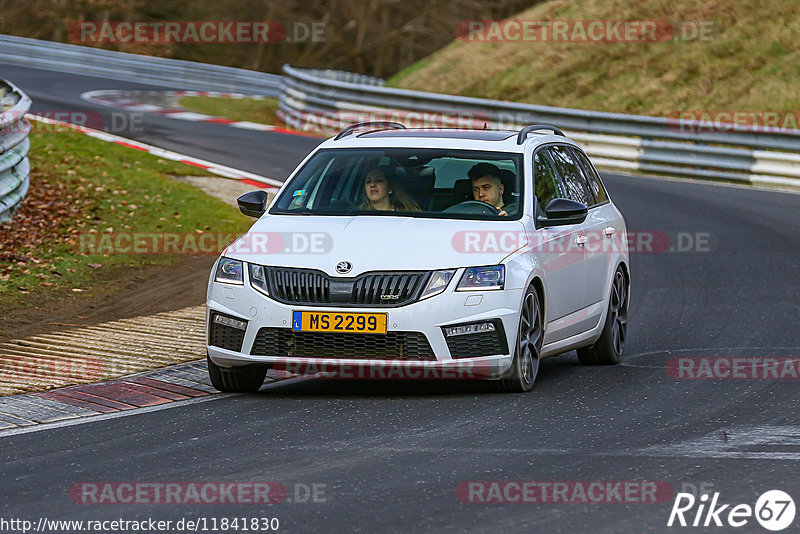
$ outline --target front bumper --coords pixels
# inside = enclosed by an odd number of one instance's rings
[[[207,323],[215,312],[246,322],[239,350],[230,350],[213,343],[207,338],[208,355],[218,366],[231,367],[253,364],[270,364],[277,369],[284,369],[296,374],[335,373],[343,378],[392,378],[395,372],[398,378],[497,378],[507,370],[511,363],[518,321],[518,312],[523,290],[456,292],[450,288],[440,295],[397,308],[314,306],[303,306],[282,304],[263,295],[247,285],[234,285],[212,282],[209,287],[207,302]],[[394,358],[366,352],[354,353],[352,357],[345,357],[339,352],[336,357],[300,357],[289,355],[252,354],[255,344],[260,341],[256,352],[263,352],[263,339],[257,340],[260,329],[282,329],[291,335],[292,311],[311,311],[388,313],[387,333],[419,333],[429,343],[432,356],[425,361]],[[442,327],[481,321],[495,321],[503,342],[497,354],[483,354],[478,357],[452,357]],[[379,336],[379,334],[327,334],[331,336]]]

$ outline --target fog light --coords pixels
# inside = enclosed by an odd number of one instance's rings
[[[448,337],[462,335],[490,332],[494,332],[496,329],[494,324],[490,322],[484,322],[478,323],[448,327],[444,327],[445,335]]]
[[[213,321],[215,323],[234,328],[242,330],[246,330],[247,322],[243,321],[230,317],[218,314],[214,314]]]

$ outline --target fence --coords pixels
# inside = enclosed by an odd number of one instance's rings
[[[12,84],[0,80],[0,223],[9,220],[27,193],[29,186],[30,163],[27,157],[30,146],[28,135],[30,131],[30,124],[25,116],[31,105],[31,99]]]

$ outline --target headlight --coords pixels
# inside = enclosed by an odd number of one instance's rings
[[[495,266],[488,266],[467,268],[461,278],[456,290],[461,291],[494,290],[501,290],[504,288],[505,274],[505,265],[497,265]]]
[[[431,276],[420,298],[420,300],[440,294],[445,290],[455,273],[455,269],[451,270],[434,271]]]
[[[258,291],[268,296],[269,294],[266,278],[266,275],[264,267],[260,265],[248,264],[249,268],[249,277],[251,286]]]
[[[243,263],[240,261],[225,257],[223,257],[218,261],[215,276],[215,281],[218,282],[232,284],[243,285]]]

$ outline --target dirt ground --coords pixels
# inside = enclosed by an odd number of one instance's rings
[[[34,293],[28,295],[33,299],[11,309],[3,310],[0,325],[0,342],[61,329],[65,326],[80,326],[173,310],[201,304],[205,301],[206,284],[216,256],[186,256],[171,266],[151,266],[135,269],[118,270],[107,274],[105,278],[97,280],[99,288],[88,294],[65,291],[43,297]]]

